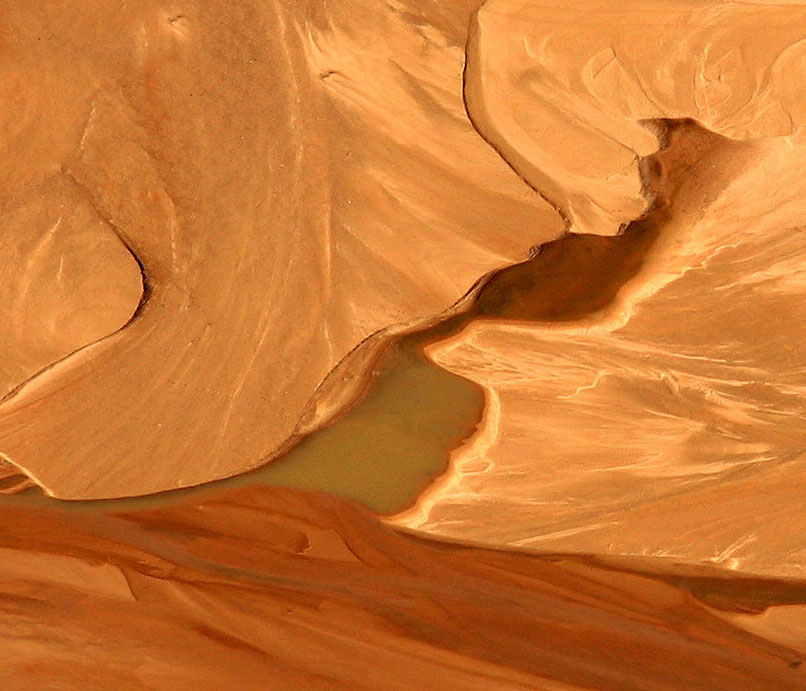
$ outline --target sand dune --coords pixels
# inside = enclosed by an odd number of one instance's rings
[[[686,589],[647,576],[567,558],[544,558],[432,544],[395,533],[366,512],[335,498],[281,490],[239,490],[202,503],[148,511],[107,515],[66,510],[5,509],[0,547],[0,629],[5,651],[0,662],[7,688],[81,688],[250,689],[414,688],[487,689],[645,688],[731,689],[744,682],[760,689],[804,688],[802,653],[736,627],[723,619],[740,604],[724,601],[719,615],[693,598]],[[768,599],[782,588],[774,583],[763,586]]]

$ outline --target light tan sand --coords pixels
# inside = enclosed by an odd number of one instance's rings
[[[422,8],[364,2],[335,5],[278,2],[136,3],[121,7],[86,1],[79,13],[72,4],[4,2],[2,82],[9,92],[3,115],[16,125],[5,130],[2,199],[4,234],[18,239],[0,244],[0,263],[23,269],[3,274],[2,296],[19,296],[19,282],[36,282],[36,315],[12,330],[4,357],[5,389],[26,382],[0,405],[0,451],[29,472],[51,494],[69,498],[115,496],[161,490],[234,474],[260,464],[290,437],[307,402],[330,369],[358,343],[378,329],[431,317],[458,300],[485,272],[525,258],[531,245],[558,234],[562,223],[475,132],[465,113],[461,88],[465,33],[470,9],[431,8],[432,19],[413,20]],[[55,290],[37,270],[36,239],[55,227],[58,243],[49,250],[46,267],[66,261],[76,283]],[[137,306],[135,271],[124,244],[143,266],[146,296],[135,318],[119,330]],[[61,327],[87,301],[86,293],[98,293],[77,324]],[[25,341],[35,331],[49,343],[35,352]],[[41,321],[58,324],[57,342],[38,326]],[[34,212],[37,227],[17,231]]]
[[[474,62],[469,62],[470,108],[506,158],[511,150],[532,162],[527,170],[517,157],[510,163],[541,186],[541,175],[559,181],[555,201],[577,229],[610,233],[642,203],[636,156],[653,147],[628,139],[642,131],[635,121],[657,115],[690,117],[741,142],[718,138],[691,125],[691,159],[669,169],[681,179],[669,196],[667,216],[651,222],[660,235],[638,272],[603,309],[585,318],[537,323],[474,322],[457,337],[431,347],[435,362],[484,386],[487,403],[485,421],[475,437],[453,454],[451,472],[396,522],[434,534],[520,548],[654,556],[691,562],[710,562],[755,573],[803,576],[806,560],[803,541],[806,519],[800,487],[806,466],[804,308],[806,280],[801,267],[805,250],[803,117],[789,87],[803,78],[804,7],[778,6],[762,12],[757,5],[678,5],[674,13],[649,2],[621,10],[574,2],[569,15],[541,4],[494,1],[478,17]],[[569,117],[562,138],[565,153],[553,150],[557,132],[529,131],[509,120],[517,115],[537,127],[543,120],[504,97],[511,92],[528,104],[546,92],[521,88],[537,78],[553,83],[552,112],[578,113],[588,125]],[[624,168],[624,186],[616,197],[590,195],[600,211],[587,218],[572,186],[600,178],[605,192],[618,191],[616,172]],[[627,99],[627,90],[596,91],[609,70],[644,86],[636,103]],[[597,269],[581,256],[578,280],[569,268],[568,287],[594,280]],[[617,143],[598,119],[604,111],[623,124]],[[586,6],[596,18],[583,21],[578,43],[565,40]],[[661,188],[666,184],[662,165],[653,172]],[[610,41],[619,59],[601,57]],[[751,26],[763,27],[764,45],[750,31]],[[741,99],[731,84],[745,84]],[[740,41],[741,52],[731,51],[731,42]],[[661,78],[674,69],[676,80]]]

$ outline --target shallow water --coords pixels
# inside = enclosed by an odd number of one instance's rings
[[[266,484],[332,492],[344,498],[356,500],[381,513],[390,513],[403,509],[444,469],[445,459],[450,450],[472,433],[481,418],[484,395],[475,384],[434,365],[420,352],[427,335],[406,337],[388,347],[367,396],[330,426],[309,435],[285,456],[255,471],[232,479],[239,485]]]
[[[129,510],[197,500],[214,492],[237,487],[264,485],[330,492],[344,498],[357,501],[382,514],[391,514],[408,507],[425,487],[443,471],[449,451],[471,434],[481,418],[484,395],[476,384],[434,365],[422,354],[422,346],[434,339],[431,330],[406,336],[388,346],[376,365],[367,394],[333,424],[305,437],[285,455],[251,472],[198,486],[141,497],[86,501],[60,501],[45,496],[36,488],[0,499],[2,503],[59,506],[73,510]],[[445,327],[437,327],[442,334]]]

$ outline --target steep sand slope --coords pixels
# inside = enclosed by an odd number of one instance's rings
[[[485,272],[525,257],[530,246],[559,232],[561,222],[476,133],[465,115],[461,91],[465,33],[471,4],[402,3],[144,2],[119,7],[103,2],[85,2],[80,13],[70,5],[26,1],[3,4],[3,79],[19,92],[7,102],[23,126],[8,131],[7,145],[24,164],[2,168],[11,190],[4,204],[4,236],[25,238],[26,205],[40,204],[38,226],[60,228],[48,267],[82,253],[77,285],[56,292],[41,273],[25,273],[40,301],[38,319],[59,324],[59,337],[38,351],[28,350],[24,324],[5,345],[6,390],[31,378],[0,405],[0,450],[57,496],[76,498],[135,494],[201,482],[252,468],[285,443],[319,382],[349,350],[377,329],[428,317],[450,306]],[[100,284],[106,285],[75,334],[60,326]],[[20,249],[3,241],[4,262],[38,262],[34,238]],[[142,304],[133,319],[118,331],[139,304],[127,247],[142,266],[145,286]],[[18,276],[4,274],[3,294],[19,294]],[[36,369],[76,352],[35,377]]]
[[[523,268],[523,286],[500,275],[505,289],[490,305],[515,304],[514,318],[538,319],[542,324],[475,322],[456,338],[432,347],[434,361],[485,386],[487,401],[486,421],[469,443],[454,453],[452,473],[398,522],[437,534],[527,548],[663,556],[686,561],[710,561],[758,573],[803,575],[806,559],[802,537],[806,524],[800,487],[806,471],[804,308],[806,233],[803,167],[806,155],[800,106],[791,99],[791,85],[803,81],[804,6],[677,6],[676,10],[649,3],[621,11],[590,3],[573,3],[574,12],[588,7],[602,26],[619,26],[612,36],[573,44],[563,40],[577,15],[550,11],[543,5],[495,1],[479,14],[475,65],[467,78],[482,111],[473,119],[501,141],[501,154],[517,150],[514,168],[558,181],[554,195],[576,226],[611,233],[641,199],[637,159],[625,168],[623,189],[610,174],[642,150],[626,137],[641,134],[630,125],[618,138],[597,119],[605,112],[625,124],[657,113],[689,116],[742,141],[728,139],[689,122],[673,129],[668,154],[640,160],[653,190],[663,190],[650,214],[616,238],[570,237],[547,245],[545,263]],[[516,127],[506,92],[543,103],[540,89],[523,96],[524,74],[556,79],[551,112],[580,113],[566,122],[566,151],[546,153],[557,142],[553,134]],[[594,88],[610,69],[642,86],[636,102],[610,102]],[[661,18],[678,26],[677,49],[664,64],[643,39],[649,31],[669,42]],[[599,211],[591,217],[577,202],[574,184],[590,190]],[[617,57],[594,69],[601,45],[612,40]],[[637,263],[629,258],[648,231],[656,237]],[[586,181],[606,178],[602,196]],[[765,29],[763,46],[751,30],[754,22]],[[540,34],[544,53],[525,49]],[[661,79],[666,69],[675,71],[676,80]],[[740,41],[741,53],[730,52],[731,41]],[[610,288],[619,271],[627,281]],[[584,175],[575,166],[593,165]]]
[[[734,689],[740,686],[780,691],[806,688],[802,652],[743,631],[723,619],[746,604],[722,595],[720,615],[696,600],[685,588],[627,571],[563,557],[544,558],[432,544],[385,529],[366,512],[335,498],[289,491],[239,490],[199,504],[120,515],[4,508],[0,552],[0,631],[4,688],[125,689],[568,689]],[[777,598],[791,602],[806,599],[804,585],[747,581],[741,590],[761,594],[761,609]],[[732,581],[712,571],[713,581],[730,593]],[[692,579],[687,587],[707,591]]]

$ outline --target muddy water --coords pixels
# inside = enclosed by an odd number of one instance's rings
[[[357,500],[380,513],[392,513],[406,507],[444,468],[445,460],[450,450],[471,434],[480,420],[483,408],[483,393],[474,383],[434,365],[422,353],[422,346],[429,341],[429,332],[406,337],[388,347],[378,363],[374,380],[367,395],[333,424],[306,437],[285,456],[261,468],[229,481],[239,485],[267,484],[331,492],[344,498]]]
[[[367,394],[332,425],[309,435],[282,457],[249,473],[195,487],[140,497],[87,501],[62,501],[47,498],[36,488],[1,498],[2,503],[18,503],[53,506],[55,501],[68,510],[128,510],[196,500],[223,489],[258,485],[281,486],[332,493],[344,498],[358,501],[382,514],[391,514],[408,506],[443,469],[450,450],[472,433],[483,412],[483,394],[475,384],[432,364],[422,353],[423,345],[433,339],[429,331],[406,336],[388,346],[376,364]]]

